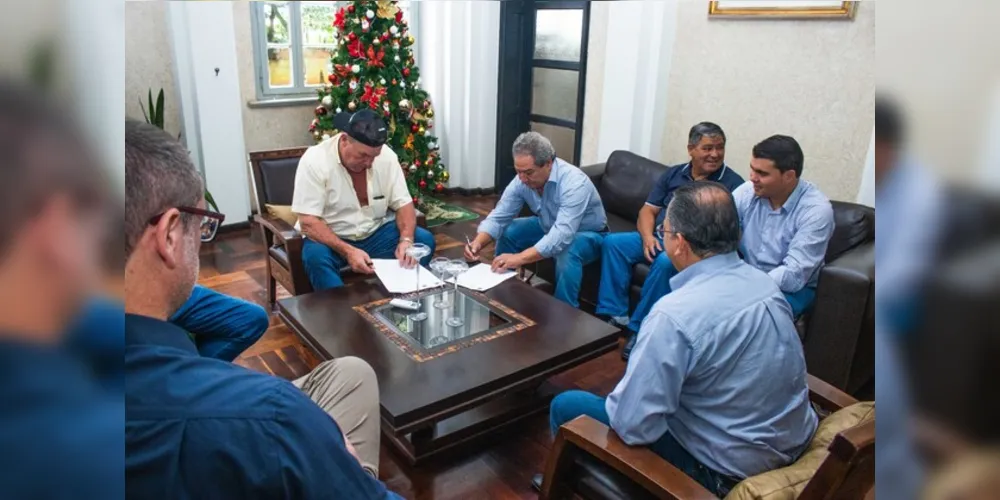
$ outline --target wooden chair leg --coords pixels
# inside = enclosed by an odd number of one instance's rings
[[[272,273],[270,257],[266,259],[267,293],[267,300],[269,311],[274,309],[276,301],[276,280]]]

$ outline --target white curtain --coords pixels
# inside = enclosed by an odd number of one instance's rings
[[[414,2],[418,6],[416,38],[417,64],[421,73],[421,86],[430,94],[435,112],[433,132],[439,139],[442,158],[450,173],[449,187],[474,188],[493,188],[496,153],[497,88],[498,81],[500,2],[464,1],[435,2]]]

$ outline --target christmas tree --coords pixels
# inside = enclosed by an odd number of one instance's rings
[[[332,117],[343,111],[353,112],[365,107],[382,112],[389,127],[388,145],[398,156],[415,203],[420,204],[424,194],[443,190],[450,176],[440,160],[437,139],[432,133],[434,113],[428,93],[419,88],[419,70],[416,66],[412,50],[414,39],[396,1],[354,1],[337,11],[333,22],[337,46],[331,62],[332,71],[327,78],[328,83],[318,90],[320,104],[315,111],[316,117],[308,127],[317,142],[336,133]]]

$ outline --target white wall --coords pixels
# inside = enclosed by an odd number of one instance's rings
[[[244,138],[240,132],[243,126],[232,6],[223,2],[171,2],[168,6],[175,67],[182,107],[185,136],[193,157],[204,173],[206,183],[220,209],[227,217],[225,224],[245,222],[250,214],[249,185]]]

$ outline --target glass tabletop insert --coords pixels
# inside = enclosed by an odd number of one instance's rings
[[[421,309],[413,311],[392,306],[387,303],[378,307],[373,311],[375,318],[393,329],[421,350],[434,350],[456,342],[486,335],[514,324],[514,320],[506,314],[460,289],[456,292],[450,287],[431,291],[414,300],[419,301]]]

